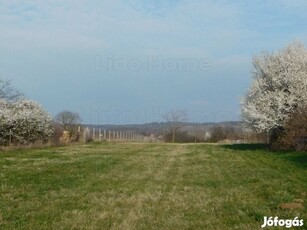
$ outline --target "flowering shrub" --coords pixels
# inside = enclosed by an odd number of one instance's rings
[[[0,144],[7,144],[11,142],[21,144],[27,144],[32,143],[37,141],[41,141],[45,142],[51,137],[53,132],[52,121],[52,117],[45,111],[41,105],[36,102],[30,100],[24,99],[19,100],[14,102],[10,102],[6,100],[0,99]]]
[[[252,83],[245,97],[242,102],[242,115],[247,127],[251,127],[259,132],[267,132],[271,134],[272,141],[277,138],[282,129],[283,131],[293,112],[306,106],[307,98],[307,51],[302,43],[298,42],[294,42],[282,50],[272,54],[265,53],[254,58],[253,63],[254,67]]]

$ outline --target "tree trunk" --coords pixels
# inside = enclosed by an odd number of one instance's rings
[[[269,138],[268,136],[269,145],[271,145],[275,142],[277,141],[277,140],[283,132],[284,130],[284,128],[282,127],[277,127],[273,129],[271,129],[268,133]]]

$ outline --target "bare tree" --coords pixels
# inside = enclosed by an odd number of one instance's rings
[[[217,125],[215,125],[210,128],[211,137],[210,140],[212,142],[217,142],[223,140],[227,138],[227,129],[224,127]]]
[[[63,111],[59,113],[55,116],[55,121],[62,124],[65,130],[69,129],[68,128],[80,123],[81,122],[81,118],[79,114],[74,112],[68,111]]]
[[[22,97],[22,93],[21,93],[13,87],[10,80],[8,80],[0,79],[0,99],[3,99],[9,101],[15,101],[21,98]]]
[[[175,142],[176,138],[176,132],[182,127],[182,123],[188,120],[188,114],[186,110],[179,110],[173,111],[173,110],[169,112],[162,116],[165,121],[169,123],[170,127],[170,130],[172,134],[172,141]]]
[[[203,129],[200,124],[198,124],[194,126],[192,130],[192,131],[194,138],[194,142],[196,143],[198,141],[203,141],[205,138],[205,133]]]

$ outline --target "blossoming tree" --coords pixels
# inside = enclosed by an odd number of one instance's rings
[[[273,54],[265,53],[258,56],[254,57],[253,62],[254,70],[252,74],[253,80],[246,95],[242,101],[242,117],[248,127],[252,127],[259,132],[267,132],[272,135],[282,129],[287,122],[291,113],[305,107],[307,102],[307,51],[302,43],[296,41],[291,43],[285,48]]]
[[[35,102],[30,100],[24,99],[19,100],[12,102],[0,98],[0,144],[7,144],[12,142],[21,144],[25,144],[32,143],[38,141],[47,141],[51,136],[53,132],[52,121],[52,117],[44,110],[42,106]]]

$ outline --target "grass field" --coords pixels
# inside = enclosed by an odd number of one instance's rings
[[[188,144],[108,143],[95,143],[88,145],[5,152],[0,153],[0,229],[198,229],[260,229],[264,216],[275,216],[286,219],[292,219],[297,216],[307,222],[307,209],[283,210],[278,207],[280,203],[289,202],[296,198],[307,201],[307,153],[268,153],[261,145],[241,145],[227,146]]]

